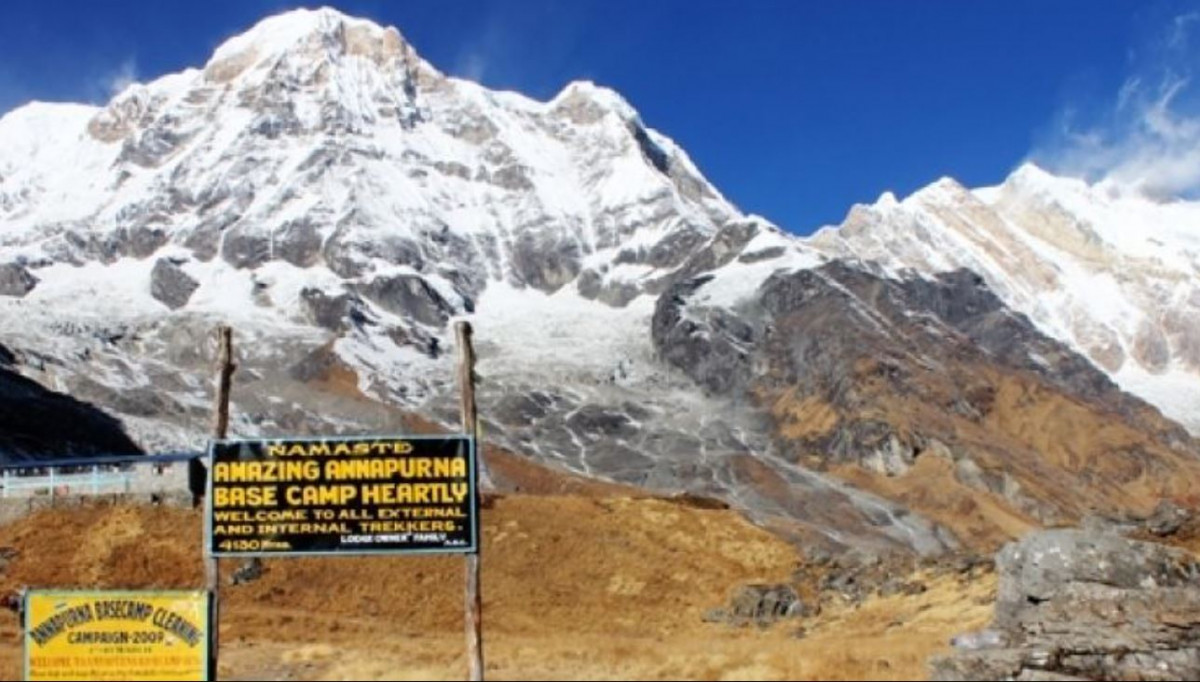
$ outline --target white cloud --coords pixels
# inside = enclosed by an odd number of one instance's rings
[[[1142,82],[1141,78],[1136,76],[1127,79],[1118,92],[1117,103],[1117,107],[1118,111],[1127,109],[1139,92],[1142,86]]]
[[[496,77],[506,70],[506,64],[512,60],[515,45],[520,45],[515,40],[512,29],[509,25],[511,17],[493,12],[487,15],[482,26],[477,32],[470,36],[457,55],[452,73],[457,76],[478,83],[484,83],[486,77]]]
[[[1200,197],[1200,90],[1195,81],[1200,60],[1200,30],[1200,11],[1174,17],[1151,45],[1135,52],[1145,57],[1133,64],[1132,72],[1119,88],[1109,110],[1094,112],[1088,121],[1081,123],[1078,109],[1067,109],[1059,114],[1058,123],[1049,140],[1031,153],[1033,160],[1057,173],[1116,183],[1157,198]]]
[[[460,33],[462,42],[452,62],[451,74],[496,89],[513,89],[534,97],[549,95],[561,88],[564,75],[571,78],[579,77],[574,61],[577,49],[583,40],[582,32],[589,25],[588,15],[595,10],[590,3],[566,2],[527,2],[506,4],[488,9]]]
[[[455,66],[454,73],[458,76],[467,80],[479,83],[482,82],[487,72],[487,67],[488,61],[483,52],[478,49],[471,49],[460,55]]]
[[[1196,24],[1200,22],[1200,11],[1195,11],[1175,17],[1173,20],[1168,39],[1168,48],[1176,48],[1186,46],[1191,32]]]
[[[127,58],[117,68],[102,77],[100,87],[105,98],[111,98],[121,93],[130,85],[137,82],[137,70],[136,61],[132,58]]]

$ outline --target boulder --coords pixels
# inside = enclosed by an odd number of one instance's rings
[[[551,294],[575,278],[580,271],[580,247],[574,240],[559,239],[549,235],[527,232],[521,234],[513,244],[512,259],[511,265],[514,273],[519,279],[521,283]]]
[[[381,276],[366,284],[362,289],[364,295],[385,310],[405,318],[438,328],[443,327],[454,310],[452,305],[421,277],[416,275]]]
[[[317,288],[306,287],[301,290],[300,299],[307,318],[310,323],[338,333],[346,331],[352,327],[360,327],[368,321],[363,309],[363,302],[357,296],[344,292],[331,295]]]
[[[276,230],[272,238],[272,255],[298,267],[306,268],[315,264],[320,260],[322,243],[322,238],[315,223],[307,219],[298,219],[286,223]]]
[[[271,256],[271,242],[267,235],[250,232],[239,225],[226,231],[225,236],[221,244],[221,254],[224,260],[238,269],[254,269],[269,261]]]
[[[791,586],[784,584],[752,584],[741,587],[733,597],[725,611],[726,619],[730,624],[741,625],[752,623],[762,627],[766,627],[778,621],[795,617],[805,610],[804,605],[799,596]]]
[[[237,585],[252,582],[261,578],[264,572],[263,564],[260,558],[256,557],[251,557],[243,562],[232,574],[230,580],[231,585]]]
[[[1193,513],[1189,510],[1178,505],[1168,500],[1162,500],[1144,523],[1146,530],[1153,535],[1159,537],[1167,537],[1176,533],[1193,519]]]
[[[23,297],[31,291],[36,285],[38,280],[32,276],[24,266],[14,263],[0,264],[0,296]]]
[[[1200,567],[1187,553],[1158,544],[1128,540],[1116,534],[1072,529],[1052,529],[1031,534],[1018,543],[1011,543],[1001,550],[996,559],[999,578],[996,615],[997,625],[1002,628],[1018,627],[1027,621],[1042,618],[1040,605],[1054,601],[1080,585],[1099,585],[1122,590],[1145,591],[1188,586],[1199,587]]]
[[[159,259],[151,271],[151,295],[157,300],[163,303],[173,310],[184,307],[200,284],[181,269],[179,265],[169,259]]]
[[[1056,529],[1035,532],[1003,549],[996,558],[999,581],[995,619],[988,630],[954,637],[955,653],[931,661],[932,678],[936,680],[981,680],[1004,679],[1035,680],[1145,680],[1200,679],[1200,566],[1190,553],[1097,530]]]

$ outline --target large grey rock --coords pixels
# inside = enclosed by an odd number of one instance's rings
[[[1038,606],[1059,597],[1078,584],[1092,584],[1127,590],[1151,590],[1170,587],[1200,587],[1200,565],[1189,555],[1182,551],[1151,543],[1132,541],[1115,534],[1067,529],[1054,529],[1031,534],[1020,542],[1007,545],[997,556],[997,568],[1000,577],[997,599],[996,622],[1000,628],[1019,626],[1031,618],[1040,618]]]
[[[740,588],[732,598],[727,608],[722,610],[728,623],[735,625],[755,624],[761,627],[766,627],[778,621],[799,616],[805,607],[795,589],[785,584],[750,584]]]
[[[955,638],[957,652],[930,662],[934,680],[986,680],[997,679],[1048,680],[1067,679],[1134,680],[1200,679],[1200,565],[1189,553],[1156,544],[1131,540],[1112,533],[1086,530],[1059,529],[1036,532],[1004,548],[996,558],[999,581],[995,619],[985,638],[976,633]]]
[[[202,262],[211,261],[217,254],[222,232],[233,225],[241,217],[238,213],[231,211],[222,211],[208,216],[199,222],[184,238],[183,245],[188,248],[196,259]]]
[[[299,219],[290,221],[282,225],[275,233],[272,238],[272,248],[274,256],[299,267],[308,267],[317,263],[320,257],[322,243],[322,239],[315,224],[311,221],[306,219]]]
[[[137,225],[127,229],[121,227],[108,238],[113,256],[121,254],[132,256],[136,258],[145,258],[150,256],[168,241],[168,236],[165,230],[160,227],[156,227],[144,225]]]
[[[520,235],[513,245],[512,266],[514,272],[522,283],[548,293],[552,293],[574,279],[580,270],[580,253],[579,244],[572,240],[562,240],[536,233],[527,232]]]
[[[616,308],[624,307],[642,293],[641,289],[633,283],[621,281],[606,281],[602,275],[594,270],[589,269],[582,272],[576,280],[576,287],[580,294],[586,298],[596,300]]]
[[[177,264],[167,259],[159,259],[151,271],[151,296],[173,309],[184,307],[192,295],[199,286],[198,282],[181,269]]]
[[[1155,510],[1144,522],[1146,530],[1155,536],[1164,537],[1172,535],[1179,531],[1183,526],[1193,519],[1194,513],[1190,510],[1180,506],[1168,500],[1162,500]]]
[[[32,276],[25,267],[15,263],[0,264],[0,296],[23,297],[31,291],[37,284],[37,279]]]
[[[362,287],[363,294],[387,311],[424,324],[436,327],[443,327],[454,310],[453,306],[422,278],[415,275],[398,275],[378,277]]]
[[[221,244],[221,254],[224,260],[239,269],[253,269],[267,262],[271,256],[271,245],[270,240],[266,235],[249,232],[247,228],[237,226],[227,231]]]
[[[157,125],[141,133],[126,138],[119,156],[117,163],[132,163],[145,168],[156,168],[181,145],[187,141],[190,135],[181,134],[171,128],[171,121],[161,118]]]
[[[330,295],[319,289],[306,287],[301,290],[300,299],[308,319],[311,323],[332,331],[340,333],[352,327],[360,327],[367,322],[362,300],[353,294],[346,292]]]
[[[952,682],[974,680],[1014,680],[1022,669],[1023,658],[1021,652],[1013,649],[975,651],[968,655],[962,654],[935,658],[930,664],[931,674],[930,679],[939,682]]]

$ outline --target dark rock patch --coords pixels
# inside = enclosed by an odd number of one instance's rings
[[[315,223],[307,219],[300,219],[287,222],[278,229],[273,237],[273,251],[275,256],[298,267],[306,268],[316,264],[320,258],[322,240]]]
[[[14,263],[0,264],[0,296],[7,296],[21,298],[33,290],[38,281],[24,266]]]
[[[178,309],[186,305],[192,295],[199,286],[198,282],[187,274],[178,264],[170,260],[160,258],[155,264],[151,272],[150,292],[153,297],[173,310]]]
[[[362,294],[388,312],[434,327],[443,327],[454,312],[454,307],[421,277],[414,275],[395,275],[376,278],[361,288]]]
[[[221,245],[221,255],[224,260],[239,269],[253,269],[267,262],[270,258],[270,250],[271,246],[269,238],[265,235],[248,233],[247,228],[237,226],[227,231]]]
[[[306,287],[301,290],[301,302],[309,322],[334,332],[341,333],[351,328],[361,328],[369,321],[362,300],[355,295],[346,292],[330,295],[316,288]]]
[[[572,240],[561,240],[525,231],[514,243],[512,250],[512,265],[514,273],[520,282],[551,294],[575,278],[580,270],[580,259],[579,245]]]

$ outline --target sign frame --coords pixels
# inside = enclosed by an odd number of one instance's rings
[[[20,634],[22,645],[22,680],[30,680],[31,639],[29,629],[31,625],[31,599],[36,596],[51,598],[56,596],[69,597],[87,597],[91,599],[131,599],[151,597],[164,598],[186,598],[196,596],[202,596],[205,602],[204,614],[203,663],[203,680],[213,680],[215,671],[214,660],[213,632],[217,626],[215,615],[215,599],[213,593],[207,590],[174,589],[162,590],[56,588],[35,588],[23,590],[21,595]]]
[[[357,556],[456,555],[478,555],[480,551],[480,503],[476,438],[467,433],[449,433],[445,434],[397,435],[367,435],[238,438],[213,439],[209,441],[206,457],[210,469],[206,472],[204,534],[204,557],[225,559],[248,558],[287,558]],[[362,441],[397,441],[446,440],[461,439],[467,441],[467,463],[469,490],[468,496],[470,532],[470,544],[462,547],[368,549],[362,548],[319,551],[218,551],[213,545],[213,528],[214,516],[213,501],[215,448],[218,444],[332,442],[355,440]]]

